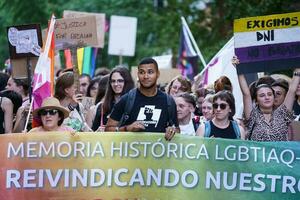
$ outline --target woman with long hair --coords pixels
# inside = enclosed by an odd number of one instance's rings
[[[96,106],[96,112],[94,118],[93,116],[92,129],[95,131],[104,131],[104,127],[107,123],[108,117],[112,109],[114,104],[119,101],[120,97],[134,87],[134,82],[128,69],[123,67],[117,67],[113,69],[109,75],[109,79],[104,97],[103,98]]]

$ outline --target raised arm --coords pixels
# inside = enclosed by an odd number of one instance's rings
[[[239,83],[242,93],[243,97],[244,111],[246,119],[249,119],[250,115],[251,112],[253,108],[252,104],[252,100],[249,88],[244,75],[242,74],[238,74],[238,79]],[[232,60],[232,64],[235,66],[237,66],[239,63],[239,61],[237,57],[235,55]]]
[[[295,94],[300,81],[300,68],[298,68],[294,70],[294,72],[292,80],[289,86],[289,90],[288,90],[287,94],[283,103],[287,108],[290,111],[292,111],[293,107],[293,105],[295,98]]]

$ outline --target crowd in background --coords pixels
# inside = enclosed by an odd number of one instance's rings
[[[30,86],[27,79],[15,79],[8,73],[0,72],[0,133],[10,133],[56,131],[86,132],[123,131],[148,131],[147,127],[152,125],[139,120],[141,111],[135,111],[135,119],[123,124],[121,123],[128,103],[124,96],[130,100],[130,91],[135,91],[136,98],[132,101],[148,101],[147,105],[139,105],[148,120],[153,120],[156,126],[163,126],[158,129],[153,129],[153,133],[166,129],[166,134],[170,131],[174,133],[165,137],[169,140],[177,133],[189,136],[196,136],[212,138],[245,139],[259,141],[284,141],[291,140],[290,132],[290,125],[293,120],[299,120],[300,112],[300,70],[296,68],[290,82],[284,79],[265,76],[248,85],[243,74],[238,76],[243,98],[244,111],[242,118],[236,118],[235,113],[235,99],[232,93],[232,84],[226,76],[222,76],[211,85],[204,86],[198,81],[190,80],[180,75],[176,76],[164,87],[156,83],[159,75],[159,67],[155,61],[148,59],[145,63],[141,62],[138,67],[138,76],[140,80],[135,84],[129,70],[124,67],[116,67],[111,70],[100,68],[92,79],[87,73],[80,75],[78,88],[77,86],[73,70],[58,70],[55,79],[55,95],[44,100],[40,108],[29,113],[31,98],[29,94]],[[169,118],[165,120],[167,125],[162,125],[158,122],[161,118],[154,120],[155,113],[160,103],[153,102],[156,107],[147,106],[153,101],[161,101],[158,97],[154,99],[146,99],[167,94],[165,107],[169,107],[169,98],[171,98],[171,107],[175,103],[175,117],[171,125]],[[161,109],[163,113],[158,116],[170,115],[170,108]],[[235,56],[232,63],[238,66],[239,60]],[[139,103],[135,102],[134,107]],[[151,81],[155,84],[154,88]]]

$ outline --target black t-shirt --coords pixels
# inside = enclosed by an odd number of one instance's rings
[[[294,115],[299,115],[300,113],[300,106],[297,101],[298,100],[295,100],[293,106]]]
[[[159,90],[158,90],[156,95],[152,97],[148,97],[143,95],[138,89],[137,91],[132,110],[129,114],[129,118],[126,120],[125,125],[129,125],[136,121],[143,121],[144,125],[146,129],[142,131],[149,132],[165,132],[165,130],[168,125],[169,120],[168,111],[167,98],[166,94]],[[114,107],[110,116],[113,120],[120,121],[125,109],[126,102],[128,97],[128,92],[126,95],[122,96],[120,100]],[[178,127],[176,105],[173,99],[171,97],[171,105],[173,112],[171,113],[175,113],[175,116],[171,116],[172,120],[176,127]]]
[[[213,136],[216,138],[220,138],[233,139],[237,139],[237,136],[236,135],[231,121],[230,120],[229,126],[223,129],[219,128],[214,125],[212,121],[209,122],[211,126],[211,132],[210,137]]]

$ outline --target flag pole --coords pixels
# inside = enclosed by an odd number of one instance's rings
[[[184,17],[181,17],[181,20],[184,27],[185,27],[190,38],[194,47],[195,47],[196,52],[202,63],[205,69],[206,65],[207,65],[201,52],[197,45],[195,40],[190,30]]]
[[[31,113],[34,100],[34,97],[32,97],[32,102],[31,100],[30,105],[28,113],[26,119],[25,125],[23,131],[22,130],[23,133],[27,132],[27,128],[29,121]]]

